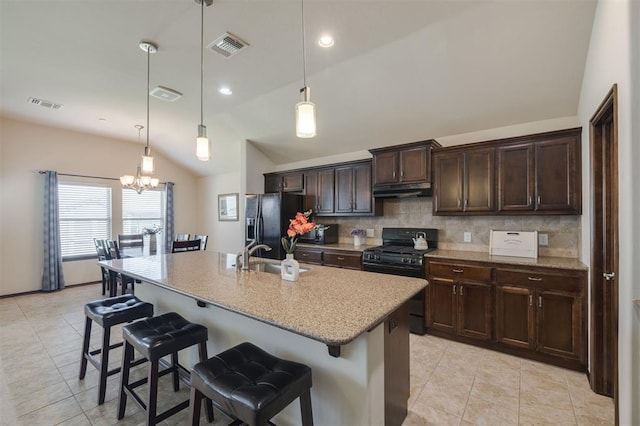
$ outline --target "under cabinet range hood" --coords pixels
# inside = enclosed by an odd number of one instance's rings
[[[428,182],[417,184],[410,184],[388,185],[373,185],[373,196],[376,198],[395,198],[418,197],[428,197],[432,196],[432,191],[431,184]]]

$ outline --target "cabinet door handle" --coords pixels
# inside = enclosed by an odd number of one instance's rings
[[[308,255],[308,253],[301,253],[303,257],[307,257]]]
[[[392,177],[395,178],[396,178],[396,173],[395,169],[392,173]]]
[[[404,171],[401,171],[401,177],[403,178],[405,174],[404,175]]]
[[[537,199],[537,204],[540,205],[541,203],[541,196],[538,196]]]
[[[465,271],[462,269],[453,269],[452,272],[457,273],[462,273]]]
[[[531,194],[528,198],[528,205],[532,205],[532,197]]]
[[[456,292],[456,285],[453,285],[453,295],[454,295],[458,294]]]
[[[465,199],[464,202],[464,207],[467,208],[468,206],[468,199]]]
[[[533,306],[533,296],[531,295],[529,295],[529,306]]]
[[[337,259],[338,260],[343,261],[341,260],[345,260],[345,258],[340,256],[338,256]]]
[[[614,272],[608,273],[604,272],[606,273],[603,273],[603,278],[608,281],[611,280],[615,279],[615,274]]]
[[[528,277],[528,280],[531,281],[535,281],[537,282],[542,281],[542,278],[538,277],[530,277],[532,276]]]
[[[541,308],[542,308],[542,297],[540,296],[538,296],[538,307]]]
[[[464,296],[463,289],[464,288],[461,284],[459,290],[459,292],[460,296]]]
[[[460,208],[461,204],[461,201],[459,197],[457,200],[457,208]]]

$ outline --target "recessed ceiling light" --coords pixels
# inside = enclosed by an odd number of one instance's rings
[[[318,41],[319,46],[327,48],[333,46],[334,44],[334,40],[332,36],[328,35],[322,35]]]
[[[218,89],[219,93],[220,93],[224,95],[231,95],[233,93],[231,89],[227,87],[221,87]]]

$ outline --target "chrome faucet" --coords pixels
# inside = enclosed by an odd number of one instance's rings
[[[266,251],[270,251],[272,248],[266,244],[262,244],[256,245],[256,240],[251,240],[237,256],[236,259],[236,265],[237,269],[240,269],[240,263],[242,264],[241,269],[243,271],[249,271],[249,258],[256,250],[263,249]]]

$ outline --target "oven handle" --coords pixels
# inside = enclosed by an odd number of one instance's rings
[[[374,264],[363,262],[363,271],[372,272],[383,273],[393,275],[412,277],[419,278],[424,278],[424,270],[421,268],[415,268],[411,269],[402,267],[395,267],[390,265],[386,265]]]

